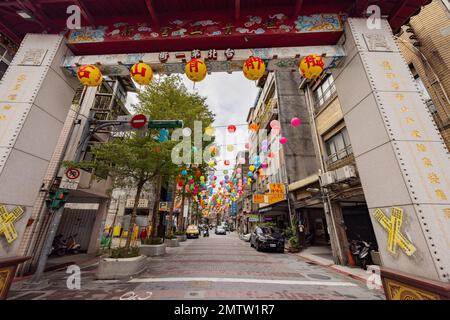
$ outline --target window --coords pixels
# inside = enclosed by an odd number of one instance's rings
[[[449,12],[450,12],[450,4],[449,0],[442,0],[442,2]]]
[[[410,64],[409,67],[414,78],[415,83],[416,83],[419,88],[419,90],[426,102],[426,104],[429,109],[431,113],[433,113],[437,112],[436,108],[432,100],[430,95],[418,73],[415,68],[413,64]]]
[[[317,109],[318,108],[322,106],[331,99],[335,95],[336,91],[336,89],[332,75],[329,75],[317,88],[314,92],[314,96],[316,104]]]
[[[332,137],[325,142],[326,147],[327,159],[327,163],[329,164],[333,163],[350,155],[352,152],[350,141],[347,129],[344,128]]]
[[[10,52],[4,46],[0,44],[0,78],[1,80],[6,71],[12,59],[12,56]]]

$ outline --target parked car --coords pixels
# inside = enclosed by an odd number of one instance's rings
[[[226,235],[226,231],[224,227],[222,226],[218,226],[217,228],[216,226],[215,233],[217,235]]]
[[[284,253],[284,244],[285,240],[281,233],[277,231],[271,227],[257,227],[252,233],[250,237],[250,241],[251,247],[255,247],[257,251],[268,250],[273,250],[277,252]]]
[[[199,238],[200,231],[197,225],[190,225],[187,227],[186,234],[187,238]]]

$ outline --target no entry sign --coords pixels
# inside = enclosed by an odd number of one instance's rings
[[[138,114],[134,116],[131,119],[130,123],[132,128],[137,129],[143,128],[147,123],[147,116],[143,114]]]
[[[66,170],[65,175],[68,179],[73,180],[77,179],[80,175],[80,171],[79,170],[74,168],[69,168],[71,169]]]

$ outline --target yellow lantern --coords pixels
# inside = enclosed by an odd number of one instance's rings
[[[255,169],[255,166],[254,165],[250,165],[249,168],[249,169],[252,173]]]
[[[86,86],[94,87],[98,87],[102,82],[103,78],[102,79],[102,74],[99,68],[93,65],[83,65],[78,68],[77,73],[77,77],[82,84]]]
[[[232,145],[228,145],[227,147],[227,151],[232,152],[234,150],[234,146]]]
[[[212,127],[208,127],[206,128],[205,129],[205,134],[210,135],[208,136],[213,136],[215,133],[215,129]]]
[[[207,72],[207,68],[205,62],[200,59],[195,59],[195,58],[191,60],[185,65],[185,72],[187,76],[191,81],[198,82],[203,80],[206,76]]]
[[[146,85],[150,84],[151,81],[153,76],[153,72],[151,66],[147,64],[140,62],[142,63],[137,63],[133,65],[130,71],[131,76],[135,82],[139,84],[140,85]]]
[[[257,57],[249,57],[244,63],[243,68],[243,72],[245,77],[250,80],[257,80],[261,78],[264,75],[265,71],[265,64],[263,60],[261,58]]]
[[[317,55],[313,54],[305,57],[301,60],[299,67],[300,72],[304,78],[309,79],[314,79],[320,76],[324,70],[324,66],[325,64],[323,59],[322,56]]]

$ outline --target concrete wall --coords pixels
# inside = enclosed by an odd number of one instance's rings
[[[287,137],[287,143],[282,147],[288,177],[288,183],[292,183],[303,179],[317,173],[319,168],[317,162],[311,132],[310,117],[306,103],[305,92],[299,91],[299,87],[301,78],[298,72],[276,72],[275,77],[279,108],[279,119],[281,126],[281,135]],[[302,123],[300,127],[292,127],[291,122],[292,117],[297,117],[301,119]]]
[[[343,40],[347,56],[333,72],[335,82],[355,156],[355,158],[378,243],[383,265],[415,275],[436,280],[448,281],[450,274],[450,256],[448,255],[450,227],[448,215],[450,204],[450,184],[448,179],[450,164],[449,154],[407,66],[393,37],[388,21],[382,20],[382,28],[373,30],[367,28],[366,19],[349,18],[347,22]],[[410,244],[411,252],[400,247],[396,237],[392,238],[395,242],[395,246],[390,246],[389,234],[396,234],[391,230],[393,225],[398,226],[397,236],[401,234]],[[381,212],[392,225],[387,229],[377,218],[376,212]],[[393,218],[393,210],[402,211],[402,222]]]
[[[7,205],[8,211],[17,206],[22,206],[25,210],[25,214],[14,224],[19,236],[12,244],[7,244],[4,237],[0,237],[0,257],[17,255],[19,245],[43,180],[68,113],[77,83],[67,78],[60,68],[63,57],[70,53],[63,41],[63,36],[49,35],[28,34],[24,39],[15,57],[0,84],[0,112],[1,116],[0,125],[0,202]]]

